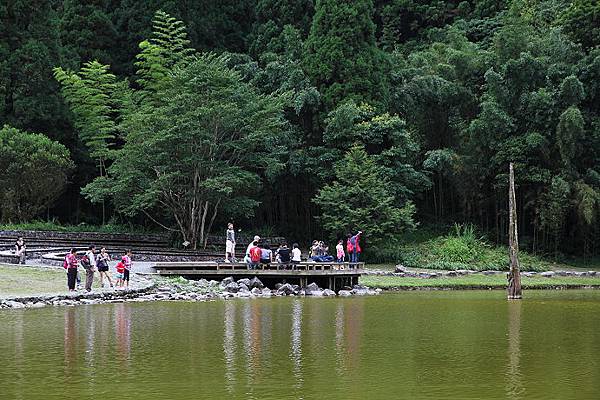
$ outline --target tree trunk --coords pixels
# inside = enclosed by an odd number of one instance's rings
[[[514,171],[513,164],[510,162],[509,169],[509,246],[510,268],[508,276],[508,299],[522,299],[522,292],[519,261],[518,256],[518,235],[517,222],[516,199],[514,183]]]

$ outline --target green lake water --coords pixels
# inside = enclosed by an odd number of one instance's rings
[[[0,311],[0,399],[427,399],[600,399],[600,291],[527,291],[522,302],[507,302],[502,291],[413,292],[367,297],[336,299],[284,298],[220,301],[201,303],[165,302],[117,304]]]

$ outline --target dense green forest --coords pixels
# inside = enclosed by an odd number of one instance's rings
[[[330,240],[350,230],[363,229],[367,241],[382,246],[421,224],[474,223],[493,240],[503,241],[507,234],[507,163],[515,162],[521,244],[538,253],[600,255],[600,3],[596,0],[486,0],[456,1],[400,0],[197,0],[5,0],[0,3],[0,128],[0,219],[6,223],[48,218],[71,224],[117,222],[161,227],[201,247],[209,232],[219,231],[229,219],[246,228],[264,228],[302,241],[325,234]]]

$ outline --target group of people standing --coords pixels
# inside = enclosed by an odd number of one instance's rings
[[[96,246],[90,245],[84,255],[78,258],[76,249],[71,249],[64,259],[63,266],[67,272],[67,284],[70,292],[76,291],[80,280],[78,272],[79,265],[86,271],[85,290],[89,292],[92,290],[95,272],[99,272],[100,287],[105,287],[105,279],[111,288],[116,286],[116,288],[128,288],[132,266],[132,251],[128,249],[124,253],[120,260],[116,265],[116,273],[114,277],[116,282],[114,282],[109,271],[109,264],[111,257],[104,246],[98,254],[96,250]]]
[[[301,262],[301,251],[298,244],[294,243],[290,249],[286,243],[281,243],[277,249],[273,251],[268,243],[261,241],[261,237],[257,235],[247,247],[244,256],[244,261],[248,266],[249,269],[256,269],[261,264],[268,264],[275,262],[281,264],[293,266]],[[309,250],[308,259],[317,262],[327,262],[335,260],[340,263],[347,261],[353,263],[359,263],[359,256],[362,251],[360,244],[360,239],[363,231],[359,231],[355,234],[348,233],[347,238],[345,241],[346,247],[344,251],[344,239],[340,239],[336,247],[336,254],[335,258],[328,254],[329,248],[324,242],[315,240]],[[226,232],[226,243],[225,262],[237,262],[235,255],[235,248],[236,244],[234,227],[233,223],[229,223]]]

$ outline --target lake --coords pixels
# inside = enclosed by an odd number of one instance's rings
[[[283,298],[219,301],[199,303],[168,302],[136,303],[0,311],[0,399],[229,399],[600,399],[600,291],[527,291],[523,301],[507,302],[504,291],[455,291],[451,292],[412,292],[353,298]]]

